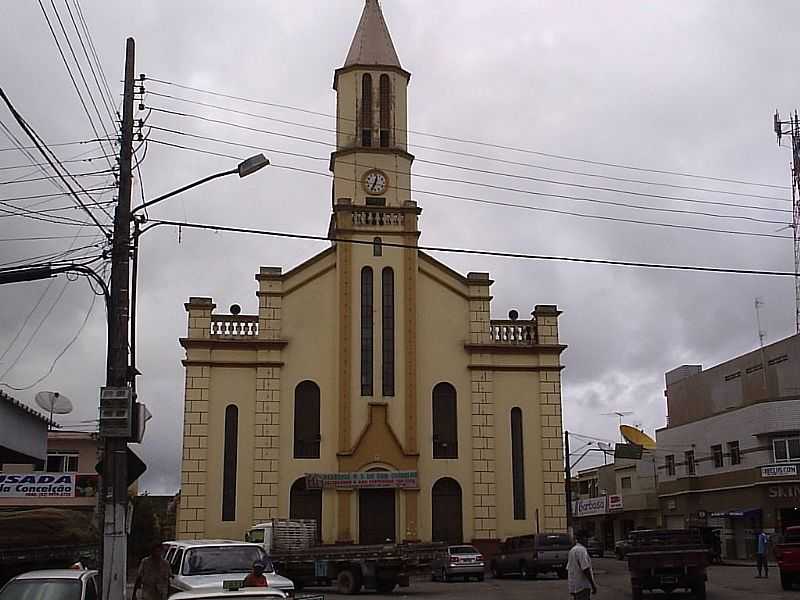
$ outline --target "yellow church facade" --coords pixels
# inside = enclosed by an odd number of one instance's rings
[[[330,158],[333,183],[330,247],[295,268],[262,267],[257,275],[258,314],[222,314],[210,298],[192,297],[186,305],[189,331],[180,341],[185,350],[185,399],[181,499],[177,528],[180,539],[224,538],[242,539],[249,526],[274,517],[315,518],[324,543],[371,543],[413,541],[487,542],[525,533],[566,530],[561,407],[559,312],[554,305],[537,305],[528,318],[491,319],[492,281],[487,273],[460,274],[417,247],[422,209],[412,198],[411,168],[414,158],[407,150],[407,90],[411,75],[402,68],[377,0],[367,1],[344,66],[336,71],[333,84],[337,94],[337,149]]]

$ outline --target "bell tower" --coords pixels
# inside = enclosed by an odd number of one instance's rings
[[[410,199],[410,173],[413,157],[407,150],[407,89],[411,74],[402,68],[383,15],[378,0],[367,0],[360,21],[343,66],[336,70],[333,86],[337,93],[337,149],[332,155],[330,167],[334,175],[333,199],[335,205],[347,197],[353,206],[371,206],[404,207]]]

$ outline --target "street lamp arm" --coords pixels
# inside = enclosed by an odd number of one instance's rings
[[[238,169],[233,169],[217,173],[206,177],[189,184],[163,195],[139,205],[132,209],[131,213],[134,214],[162,201],[193,188],[218,178],[238,173]]]

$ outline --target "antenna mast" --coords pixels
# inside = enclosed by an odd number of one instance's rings
[[[777,110],[774,116],[774,128],[779,145],[783,134],[791,135],[792,147],[791,180],[792,196],[792,224],[794,248],[795,313],[796,325],[796,332],[800,334],[800,119],[797,111],[786,121],[782,121]]]
[[[765,393],[768,393],[767,380],[767,375],[766,371],[767,367],[767,363],[764,348],[764,343],[766,335],[766,331],[762,329],[760,318],[760,310],[764,303],[760,298],[755,298],[754,304],[756,315],[757,328],[762,364],[762,373]]]

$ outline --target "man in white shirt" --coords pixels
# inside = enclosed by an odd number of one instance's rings
[[[589,600],[591,594],[596,594],[597,590],[594,580],[591,563],[591,559],[585,546],[589,535],[584,531],[580,531],[575,534],[576,542],[569,552],[567,565],[568,577],[568,587],[571,597],[575,600]]]

